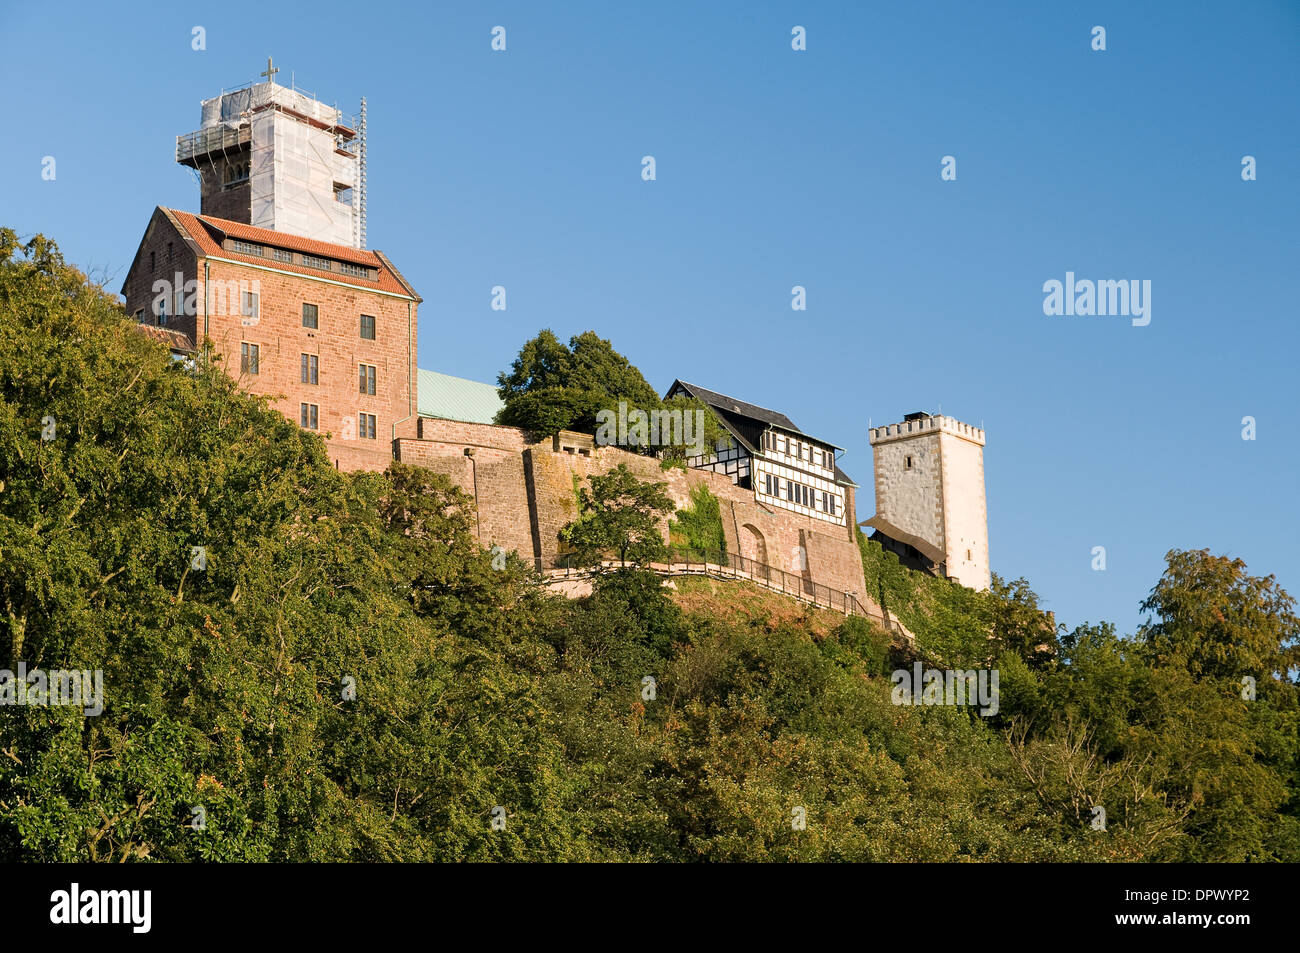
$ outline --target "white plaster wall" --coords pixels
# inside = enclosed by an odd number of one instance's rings
[[[990,576],[984,470],[982,446],[953,433],[941,432],[943,515],[945,544],[939,544],[946,550],[948,575],[957,579],[965,586],[979,591],[989,588]]]

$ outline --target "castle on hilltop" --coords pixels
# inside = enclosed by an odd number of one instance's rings
[[[298,426],[320,433],[337,468],[382,470],[395,459],[443,472],[476,501],[479,542],[515,551],[544,571],[563,561],[558,531],[577,515],[573,482],[624,463],[642,479],[664,482],[678,508],[690,507],[693,490],[706,486],[720,502],[727,548],[762,580],[795,579],[797,594],[826,589],[868,605],[874,593],[864,593],[859,524],[906,564],[980,590],[990,586],[981,430],[944,416],[908,413],[902,422],[869,430],[874,456],[876,516],[857,524],[855,483],[836,463],[842,448],[802,430],[785,415],[678,379],[664,396],[690,396],[706,405],[722,427],[718,443],[687,459],[687,469],[661,470],[656,460],[565,431],[539,443],[518,429],[493,423],[502,403],[495,387],[417,368],[419,295],[384,252],[367,249],[365,103],[357,122],[299,89],[279,85],[269,60],[265,80],[203,101],[200,129],[177,137],[175,161],[195,171],[201,188],[199,214],[159,206],[153,211],[123,285],[126,311],[178,358],[216,360],[247,390],[264,396]]]

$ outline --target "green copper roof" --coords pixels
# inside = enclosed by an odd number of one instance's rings
[[[494,385],[469,380],[427,370],[418,370],[418,412],[420,416],[440,418],[458,421],[490,424],[503,405]]]

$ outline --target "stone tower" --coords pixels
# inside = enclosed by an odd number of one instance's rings
[[[273,79],[278,70],[268,62],[265,81],[229,91],[202,102],[200,129],[176,138],[176,162],[194,168],[200,177],[201,214],[355,248],[365,248],[365,158],[364,125],[344,123],[343,114],[299,89],[278,84]]]
[[[979,591],[990,588],[990,575],[984,470],[983,465],[984,431],[949,417],[911,412],[899,423],[873,428],[868,433],[874,456],[876,517],[867,521],[878,533],[925,559],[948,578]]]

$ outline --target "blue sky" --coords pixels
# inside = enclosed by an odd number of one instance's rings
[[[609,338],[662,390],[677,376],[789,414],[803,429],[848,448],[840,464],[863,486],[858,518],[873,514],[867,428],[915,410],[942,411],[987,429],[986,468],[992,568],[1006,577],[1024,576],[1063,623],[1109,620],[1129,632],[1170,548],[1205,548],[1239,557],[1300,595],[1300,402],[1297,382],[1300,174],[1300,2],[1276,0],[1229,3],[582,3],[222,5],[160,4],[131,13],[102,3],[0,3],[1,224],[55,237],[70,260],[120,283],[155,204],[198,210],[198,186],[173,159],[174,137],[199,126],[199,101],[254,78],[269,54],[302,87],[350,112],[369,97],[369,245],[386,251],[420,292],[420,367],[490,381],[542,326],[566,337],[590,328]],[[1151,324],[1134,328],[1128,318],[1044,316],[1042,284],[1069,271],[1081,278],[1151,280]],[[508,311],[490,311],[490,288],[507,287]],[[792,286],[807,287],[807,311],[790,310]],[[1257,158],[1258,180],[1241,180],[1241,156]],[[790,50],[792,26],[807,28],[807,51]],[[641,180],[641,156],[656,157],[657,181]],[[942,156],[957,158],[957,180],[940,180]],[[493,26],[506,27],[507,51],[490,51]],[[1094,25],[1107,28],[1105,52],[1089,48]],[[1257,440],[1241,439],[1243,416],[1256,417]],[[1106,547],[1107,570],[1091,569],[1093,546]],[[42,181],[41,159],[56,157],[57,179]],[[207,50],[191,50],[193,26],[204,26]]]

